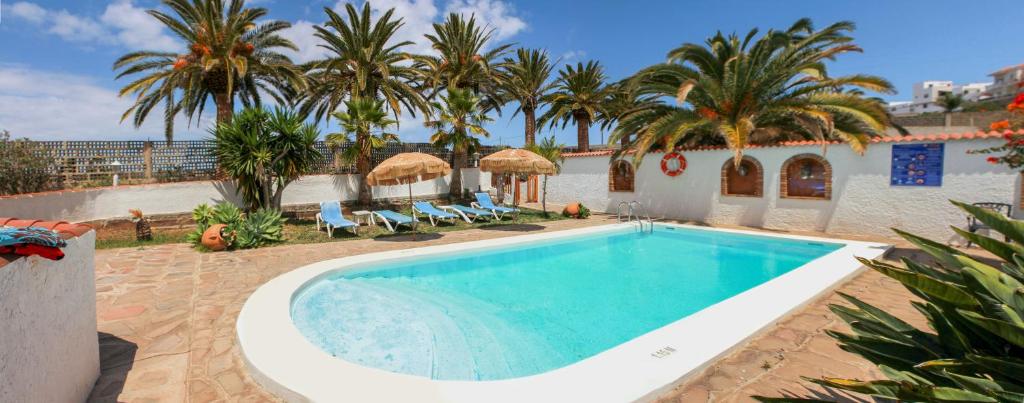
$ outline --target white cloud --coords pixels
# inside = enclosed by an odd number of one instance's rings
[[[14,16],[34,23],[42,23],[46,16],[47,11],[41,7],[35,4],[26,2],[16,2],[8,10],[9,13]]]
[[[570,50],[560,55],[559,62],[564,62],[566,63],[576,59],[581,59],[586,56],[586,52],[582,50]]]
[[[0,129],[10,130],[14,137],[27,137],[37,140],[78,140],[101,139],[106,140],[149,139],[158,140],[163,139],[163,110],[159,107],[153,110],[141,128],[135,129],[129,120],[120,124],[121,114],[131,105],[132,97],[118,98],[116,91],[98,85],[94,79],[85,76],[11,66],[0,65]],[[187,120],[182,117],[176,120],[175,139],[196,139],[205,137],[205,129],[209,123],[207,119],[200,120],[200,126],[187,127]]]
[[[497,0],[453,0],[448,3],[445,13],[456,12],[467,16],[475,15],[478,21],[494,29],[493,40],[498,41],[506,39],[524,30],[527,26],[526,22],[515,15],[515,10],[510,4]]]
[[[143,49],[162,51],[178,50],[182,48],[177,40],[165,33],[163,26],[159,21],[145,13],[144,9],[135,6],[132,0],[119,0],[107,5],[104,12],[98,19],[74,14],[65,10],[47,9],[30,2],[20,2],[12,4],[10,11],[14,17],[22,19],[37,26],[44,27],[46,32],[56,35],[67,41],[86,44],[116,44],[132,49]]]
[[[291,58],[294,63],[304,63],[325,56],[328,50],[318,45],[323,42],[315,34],[314,23],[303,20],[299,20],[290,27],[280,32],[281,36],[292,41],[299,49],[298,51],[285,50],[284,53]]]
[[[165,34],[163,25],[141,8],[134,6],[131,0],[119,0],[107,6],[105,11],[99,19],[108,26],[113,27],[113,31],[117,41],[128,48],[137,49],[166,50],[171,51],[182,49],[181,44],[174,38]]]
[[[432,0],[371,0],[370,5],[372,10],[376,17],[390,9],[394,8],[393,19],[402,18],[403,24],[394,37],[394,42],[411,41],[416,44],[403,49],[408,52],[421,54],[434,53],[429,42],[423,35],[433,32],[432,25],[439,16],[438,9]],[[344,8],[344,1],[339,1],[335,7],[340,13]]]

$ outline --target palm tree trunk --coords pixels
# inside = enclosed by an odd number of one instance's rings
[[[221,93],[216,93],[214,97],[216,106],[217,123],[230,123],[233,115],[233,97],[225,91]]]
[[[536,121],[535,110],[532,108],[523,108],[523,112],[525,117],[525,144],[530,145],[535,144],[536,136]]]
[[[461,169],[467,165],[468,161],[468,154],[466,148],[457,146],[453,150],[453,156],[452,177],[449,194],[449,199],[461,199],[463,195],[462,189],[463,187],[462,180]]]
[[[575,113],[574,115],[577,125],[578,133],[578,152],[589,152],[589,132],[590,120],[588,115],[584,112],[582,113]]]
[[[358,203],[363,206],[370,206],[371,202],[371,189],[366,179],[370,171],[371,161],[371,150],[368,137],[368,134],[358,134],[356,144],[352,145],[359,147],[360,152],[356,162],[356,166],[357,172],[360,176],[360,184],[358,192]]]

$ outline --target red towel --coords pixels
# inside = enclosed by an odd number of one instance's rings
[[[0,254],[5,253],[11,253],[23,256],[30,256],[35,255],[52,260],[60,260],[66,255],[58,248],[45,246],[34,244],[17,244],[12,246],[4,246],[0,247]]]

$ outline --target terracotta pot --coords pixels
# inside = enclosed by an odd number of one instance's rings
[[[227,243],[223,238],[221,232],[227,226],[223,224],[214,224],[204,231],[201,242],[204,247],[213,251],[221,251],[227,248]]]
[[[572,204],[568,204],[565,208],[566,213],[570,216],[574,217],[578,216],[579,212],[579,203],[570,203]]]

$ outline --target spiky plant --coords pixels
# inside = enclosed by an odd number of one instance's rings
[[[640,93],[657,97],[658,103],[619,122],[610,139],[613,143],[625,136],[636,135],[629,143],[636,165],[651,150],[683,145],[715,144],[727,146],[735,152],[735,161],[739,164],[744,147],[752,143],[769,143],[792,139],[843,140],[859,153],[863,153],[871,137],[883,136],[890,125],[889,116],[883,103],[843,89],[856,88],[892,93],[891,83],[879,77],[859,74],[830,78],[825,63],[842,54],[861,51],[848,34],[855,26],[849,22],[839,22],[815,31],[810,20],[802,18],[785,31],[770,30],[759,37],[756,28],[744,36],[717,34],[703,44],[687,43],[668,53],[668,62],[643,69],[631,78],[637,83]],[[675,99],[674,104],[663,99]]]
[[[343,160],[347,163],[355,163],[357,171],[365,179],[360,181],[358,196],[360,204],[366,206],[370,204],[371,198],[370,187],[365,178],[370,171],[372,151],[383,147],[389,143],[395,143],[399,141],[397,134],[385,132],[390,126],[397,124],[395,120],[389,119],[388,114],[384,109],[383,101],[356,98],[345,103],[347,110],[343,112],[337,112],[332,115],[339,121],[342,132],[326,135],[327,144],[333,147],[346,147],[341,155]]]
[[[401,18],[393,18],[394,9],[387,10],[374,20],[371,14],[370,2],[365,2],[360,12],[350,2],[345,5],[346,19],[328,7],[324,9],[329,19],[323,26],[316,26],[316,36],[324,43],[320,46],[328,51],[324,58],[311,61],[303,66],[307,73],[309,88],[301,97],[301,112],[312,114],[318,120],[327,117],[348,99],[359,98],[384,100],[395,117],[407,112],[414,116],[417,111],[426,111],[428,104],[412,83],[418,76],[415,70],[408,62],[412,57],[401,49],[414,43],[408,41],[394,42],[394,35],[404,24]]]
[[[830,309],[853,329],[851,333],[829,331],[843,349],[859,355],[877,365],[887,379],[867,380],[828,378],[804,379],[823,386],[900,401],[945,402],[1024,402],[1024,245],[1024,221],[1010,219],[992,210],[957,202],[953,203],[1009,239],[1004,241],[953,227],[953,231],[998,257],[998,264],[988,264],[946,245],[897,230],[898,234],[932,257],[935,263],[904,258],[901,266],[874,260],[860,259],[863,264],[901,283],[920,300],[911,303],[928,321],[928,328],[919,328],[850,295],[841,294],[851,305],[830,304]],[[809,402],[815,399],[755,397],[764,402]]]
[[[132,93],[136,100],[122,116],[122,122],[131,116],[134,126],[140,126],[156,106],[164,106],[165,136],[169,142],[173,139],[173,119],[182,112],[190,121],[199,119],[210,97],[215,102],[217,123],[229,122],[233,114],[236,95],[245,107],[261,105],[261,90],[272,95],[278,103],[285,104],[284,92],[304,89],[305,81],[301,71],[280,51],[285,49],[298,50],[293,43],[278,34],[291,25],[284,21],[264,20],[268,10],[258,7],[246,8],[244,0],[232,0],[226,4],[223,0],[162,0],[171,13],[155,9],[146,11],[184,41],[186,53],[147,51],[131,52],[119,58],[112,67],[118,71],[117,78],[134,76],[132,81],[120,90],[121,97]]]
[[[272,112],[255,108],[242,110],[230,123],[219,123],[211,132],[214,136],[214,153],[220,166],[232,177],[236,184],[236,189],[245,202],[247,212],[263,208],[280,210],[283,193],[286,186],[311,170],[315,162],[324,157],[313,147],[320,133],[313,124],[307,123],[304,115],[284,108],[277,108]]]
[[[452,179],[450,185],[450,197],[460,198],[462,194],[462,178],[461,171],[468,163],[468,154],[480,146],[479,136],[488,137],[490,133],[482,126],[491,120],[483,110],[481,98],[470,91],[450,88],[445,95],[441,95],[441,101],[433,104],[435,115],[431,120],[425,122],[425,126],[435,131],[431,138],[431,142],[438,147],[451,147],[453,152]]]
[[[577,151],[582,152],[589,151],[589,128],[603,111],[606,105],[605,101],[610,92],[610,88],[605,85],[606,78],[603,68],[597,61],[589,61],[585,64],[579,62],[575,67],[567,64],[560,72],[553,91],[542,99],[549,104],[549,108],[540,118],[540,125],[548,125],[552,127],[560,124],[563,129],[570,122],[575,123],[577,127]]]

